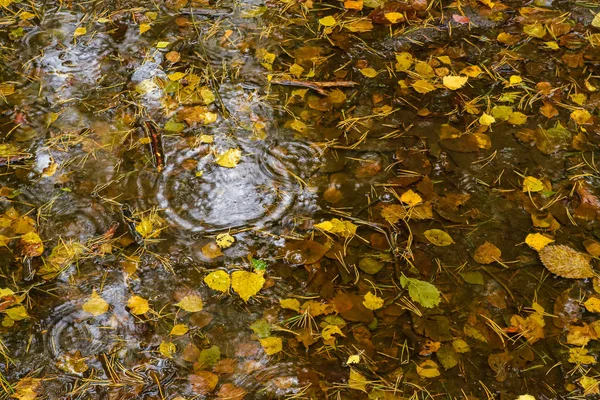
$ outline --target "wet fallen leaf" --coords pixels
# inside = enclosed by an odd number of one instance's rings
[[[403,288],[408,288],[409,294],[412,300],[420,304],[426,308],[432,308],[438,305],[441,300],[441,296],[439,290],[433,285],[431,283],[407,277],[403,275],[400,278],[400,283]]]
[[[575,122],[580,125],[592,123],[591,122],[592,115],[586,110],[584,109],[578,109],[580,110],[575,110],[570,114],[570,118]]]
[[[159,351],[162,356],[166,358],[172,358],[173,354],[175,353],[177,349],[175,344],[171,342],[162,341],[159,346]]]
[[[169,334],[175,336],[179,336],[184,335],[189,331],[188,327],[184,324],[177,324],[175,325],[174,325]]]
[[[486,242],[477,248],[475,252],[473,258],[474,256],[475,261],[481,264],[489,264],[495,261],[499,261],[501,256],[501,250],[491,243]]]
[[[107,302],[94,290],[93,291],[90,297],[87,301],[83,303],[82,308],[85,311],[93,315],[94,316],[98,316],[103,314],[108,311],[109,306]]]
[[[79,27],[75,29],[74,34],[75,37],[81,36],[86,34],[87,32],[87,28],[85,27]]]
[[[571,248],[564,245],[547,245],[539,251],[540,258],[545,267],[551,272],[561,277],[572,279],[577,279],[590,278],[594,276],[594,272],[587,257]]]
[[[195,373],[188,376],[188,380],[194,392],[199,395],[206,395],[213,391],[216,387],[219,379],[218,375],[208,371],[196,371]]]
[[[421,79],[416,81],[411,85],[418,93],[425,94],[435,90],[436,89],[434,85],[429,82],[429,81]]]
[[[576,364],[592,365],[596,364],[596,360],[594,356],[588,354],[588,349],[582,348],[569,348],[569,355],[568,362]]]
[[[265,282],[264,274],[258,273],[254,273],[246,271],[234,271],[231,275],[231,286],[234,291],[239,294],[242,299],[246,302],[253,296],[257,294],[262,288]]]
[[[212,289],[225,293],[227,293],[231,284],[231,280],[229,275],[226,271],[222,270],[218,270],[210,273],[204,278],[204,282]]]
[[[197,312],[203,310],[203,301],[199,296],[195,295],[188,295],[183,297],[179,302],[174,305],[186,311],[191,312]]]
[[[300,312],[300,303],[298,299],[293,298],[289,298],[287,299],[281,299],[280,302],[280,306],[285,309],[290,309],[295,311]]]
[[[267,355],[273,355],[278,353],[282,351],[282,338],[280,337],[268,337],[263,339],[259,339],[260,342],[263,349]]]
[[[419,204],[423,201],[421,196],[416,193],[412,190],[409,190],[405,192],[400,196],[400,201],[410,206],[415,206]]]
[[[382,308],[384,304],[384,300],[371,292],[368,292],[364,297],[363,304],[365,307],[372,310],[376,310]]]
[[[540,180],[536,178],[531,176],[526,176],[523,182],[523,192],[540,192],[540,191],[544,190],[544,185]]]
[[[600,298],[599,298],[595,296],[588,298],[584,303],[584,305],[587,311],[596,313],[600,313]]]
[[[528,234],[524,242],[533,249],[539,251],[549,244],[554,242],[554,240],[542,234],[538,233],[534,233],[532,234]]]
[[[349,237],[356,234],[357,226],[350,221],[342,220],[335,218],[329,221],[325,221],[315,225],[314,227],[333,234],[338,234],[345,237]]]
[[[479,119],[479,123],[484,126],[489,126],[493,123],[496,122],[495,118],[491,115],[484,113],[483,113]]]
[[[364,376],[357,371],[351,367],[348,381],[348,385],[350,389],[358,390],[366,392],[366,388],[367,380]]]
[[[419,376],[423,378],[434,378],[440,376],[440,371],[439,373],[438,365],[432,360],[427,360],[416,366],[416,371]]]
[[[136,315],[145,314],[150,309],[148,300],[136,295],[130,297],[128,301],[127,305],[132,313]]]
[[[237,149],[229,149],[223,153],[222,153],[215,159],[215,163],[223,167],[229,168],[233,168],[237,166],[241,159],[242,154],[241,150],[236,148]]]
[[[453,244],[454,242],[450,235],[442,230],[436,229],[431,229],[424,232],[425,237],[433,244],[437,246],[447,246]]]
[[[219,247],[223,249],[228,248],[235,242],[235,238],[231,235],[228,233],[224,233],[216,236],[216,242]]]
[[[442,81],[444,86],[451,90],[457,90],[464,86],[467,82],[468,81],[468,77],[464,76],[454,76],[448,75],[450,76],[445,76]]]
[[[33,257],[41,256],[44,251],[44,246],[40,238],[37,233],[33,232],[29,232],[20,237],[20,243],[22,247],[22,253],[24,256]]]
[[[327,16],[319,19],[319,24],[326,27],[332,27],[336,25],[337,23],[336,19],[332,16]]]

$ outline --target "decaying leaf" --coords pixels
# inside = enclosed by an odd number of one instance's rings
[[[594,272],[587,257],[583,254],[565,245],[547,245],[539,251],[540,258],[545,267],[551,272],[561,277],[572,279],[577,279],[590,278],[594,276]]]
[[[495,261],[499,261],[502,253],[495,245],[486,241],[486,242],[477,248],[475,252],[473,258],[474,256],[475,261],[481,264],[489,264]]]
[[[242,153],[240,149],[235,148],[233,149],[229,149],[223,153],[219,154],[215,159],[215,163],[223,167],[229,168],[233,168],[237,166],[241,159]]]
[[[447,246],[453,244],[454,242],[450,235],[442,230],[436,229],[431,229],[424,232],[425,237],[433,244],[437,246]]]

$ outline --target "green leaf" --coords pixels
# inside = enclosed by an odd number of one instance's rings
[[[408,287],[409,294],[412,300],[420,304],[426,308],[432,308],[436,306],[440,303],[441,298],[439,290],[433,285],[431,283],[411,278],[407,278],[406,276],[402,275],[400,279],[401,286],[404,288]]]
[[[271,325],[264,319],[259,319],[251,324],[249,327],[250,327],[258,338],[265,338],[270,336],[271,334]]]
[[[178,123],[175,119],[171,118],[170,120],[165,123],[164,128],[166,131],[179,133],[180,132],[184,130],[185,126],[183,123],[179,122]]]
[[[265,271],[267,267],[267,265],[266,261],[258,259],[251,258],[251,260],[253,267],[256,271]]]
[[[207,349],[202,350],[198,359],[201,364],[212,367],[218,363],[221,357],[220,347],[214,345]]]

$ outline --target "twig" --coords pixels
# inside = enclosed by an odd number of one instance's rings
[[[297,80],[287,79],[272,79],[269,83],[274,84],[288,86],[304,87],[312,89],[323,95],[328,95],[324,88],[339,87],[352,87],[358,84],[357,82],[349,81],[343,81],[321,82],[313,82]]]

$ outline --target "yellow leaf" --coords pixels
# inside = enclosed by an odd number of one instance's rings
[[[387,19],[393,24],[400,22],[403,22],[405,19],[404,15],[402,13],[396,12],[387,12],[389,13],[384,13],[385,18]]]
[[[480,124],[484,126],[489,126],[496,121],[494,117],[486,113],[483,113],[481,117],[479,119]]]
[[[228,233],[224,233],[216,236],[216,242],[219,247],[223,249],[229,247],[235,242],[235,238],[231,235]]]
[[[0,0],[0,7],[5,7],[5,8],[11,5],[9,4],[12,4],[13,0]]]
[[[81,36],[86,34],[87,32],[87,28],[85,27],[79,27],[75,29],[74,34],[75,37]]]
[[[544,42],[544,43],[548,49],[553,50],[558,50],[560,49],[559,44],[553,41],[546,41],[548,42]]]
[[[257,294],[262,288],[265,282],[265,279],[262,274],[258,273],[253,273],[246,271],[234,271],[231,275],[231,286],[234,291],[239,294],[242,299],[246,302],[253,296]]]
[[[27,311],[24,306],[20,305],[19,305],[12,307],[5,310],[4,313],[11,319],[15,321],[18,321],[23,320],[29,318]]]
[[[150,310],[149,304],[147,300],[139,296],[133,295],[128,301],[127,305],[132,313],[136,315],[143,314]]]
[[[410,206],[415,206],[421,203],[422,199],[420,195],[416,193],[412,190],[409,190],[405,192],[400,196],[400,201]]]
[[[218,270],[210,273],[204,278],[204,281],[211,289],[219,291],[224,293],[228,292],[229,288],[231,284],[231,280],[228,273],[222,270]]]
[[[372,78],[376,77],[378,74],[378,73],[375,69],[371,68],[364,68],[359,70],[365,77]]]
[[[282,338],[278,337],[266,337],[268,338],[259,339],[260,342],[263,349],[267,355],[273,355],[278,353],[282,351]]]
[[[136,225],[136,230],[144,239],[148,238],[152,236],[153,230],[154,228],[152,219],[149,217],[143,217]]]
[[[290,75],[291,74],[299,78],[302,74],[304,72],[304,68],[301,66],[295,63],[289,68]]]
[[[418,93],[425,94],[430,92],[436,89],[435,86],[426,80],[417,80],[411,85]]]
[[[323,337],[324,341],[328,342],[332,340],[332,339],[335,340],[335,334],[345,337],[345,336],[338,325],[330,325],[332,324],[328,325],[322,330],[321,335]]]
[[[584,305],[588,312],[600,313],[600,298],[596,297],[591,297],[585,301]]]
[[[447,76],[443,77],[443,85],[449,89],[451,90],[455,90],[459,89],[465,85],[468,80],[468,77],[447,75],[449,76]]]
[[[524,242],[533,249],[539,251],[547,245],[555,241],[554,240],[546,236],[539,233],[535,233],[531,234],[528,234]]]
[[[527,115],[524,114],[520,112],[513,112],[509,118],[508,123],[515,125],[522,125],[526,123],[527,121]]]
[[[591,23],[592,26],[598,28],[600,28],[600,12],[594,16],[594,17]]]
[[[98,294],[94,289],[91,296],[82,306],[82,309],[87,312],[94,316],[98,316],[103,314],[108,311],[109,306],[107,302],[100,296]]]
[[[301,133],[305,131],[306,129],[306,124],[304,124],[301,120],[297,119],[295,119],[292,123],[291,121],[290,127],[296,131]]]
[[[199,136],[200,143],[206,144],[210,144],[214,142],[214,137],[211,135],[209,135],[203,134]]]
[[[240,149],[234,148],[236,149],[230,149],[221,154],[216,158],[215,162],[220,166],[228,168],[232,168],[236,167],[239,162],[241,158],[242,153]]]
[[[326,27],[332,27],[336,25],[337,23],[334,17],[332,16],[327,16],[319,19],[319,24],[320,24]]]
[[[354,364],[358,364],[360,361],[360,355],[352,355],[350,356],[349,356],[346,362],[346,364],[350,365]]]
[[[348,237],[352,236],[356,234],[357,226],[351,222],[338,219],[334,217],[334,219],[317,224],[314,227],[333,234],[338,234],[343,236]]]
[[[450,57],[446,56],[438,56],[440,57],[435,57],[443,63],[449,65],[452,63]]]
[[[578,109],[580,110],[575,110],[570,114],[570,118],[575,122],[578,124],[586,124],[591,123],[591,115],[587,110],[583,109]]]
[[[213,103],[214,102],[216,98],[212,90],[206,86],[203,86],[200,90],[200,96],[202,99],[205,105],[209,105]]]
[[[158,49],[162,49],[168,47],[170,43],[171,42],[163,41],[159,41],[156,45],[156,46]]]
[[[159,351],[164,357],[168,358],[172,358],[173,355],[176,351],[176,346],[172,342],[168,342],[162,341],[159,346]]]
[[[591,365],[596,364],[595,356],[591,355],[588,355],[588,350],[584,348],[569,348],[569,357],[568,362],[576,364],[587,364]]]
[[[462,69],[460,72],[462,74],[472,78],[477,78],[482,72],[482,71],[480,67],[475,65],[471,65]]]
[[[143,23],[139,25],[139,33],[140,35],[151,29],[151,26],[149,24]]]
[[[397,62],[395,66],[396,71],[405,72],[403,71],[408,71],[411,67],[414,61],[413,57],[410,53],[406,52],[400,52],[402,53],[397,53],[395,56]]]
[[[512,85],[518,85],[518,84],[522,83],[522,79],[520,76],[516,75],[511,75],[509,79],[509,84]]]
[[[187,326],[183,324],[176,324],[172,329],[170,333],[170,335],[176,336],[180,336],[186,334],[189,330]]]
[[[284,299],[280,300],[280,306],[285,309],[289,309],[293,310],[297,312],[300,312],[300,303],[298,299],[292,298],[287,298],[289,299]]]
[[[22,251],[23,255],[31,257],[36,257],[41,255],[44,251],[44,247],[41,239],[37,233],[33,232],[26,232],[20,239],[20,243],[22,247]]]
[[[580,106],[581,106],[585,103],[587,99],[587,95],[584,93],[574,93],[576,94],[572,94],[569,96],[571,100],[572,101]]]
[[[36,15],[32,13],[25,11],[19,15],[19,16],[21,20],[28,20],[36,17]]]
[[[180,302],[176,303],[175,305],[186,311],[191,312],[197,312],[203,310],[203,304],[202,300],[199,296],[195,295],[188,295],[182,298]]]
[[[368,292],[364,297],[364,299],[362,303],[365,307],[371,310],[376,310],[384,306],[384,300],[381,298],[375,295],[370,292]]]
[[[542,25],[538,23],[534,24],[524,25],[523,30],[523,32],[530,36],[541,39],[546,35],[546,28]]]
[[[173,73],[172,73],[167,76],[169,80],[173,82],[180,80],[188,74],[181,72],[175,72]]]
[[[447,246],[453,244],[454,242],[450,235],[442,230],[436,229],[432,229],[424,232],[425,237],[433,244],[437,246]]]
[[[531,176],[526,176],[523,182],[523,192],[539,192],[543,190],[544,189],[544,185],[543,184],[540,180],[536,178]]]
[[[366,393],[366,389],[367,379],[361,374],[354,369],[351,369],[348,381],[348,386],[352,389],[356,390],[365,391]]]
[[[416,371],[418,375],[424,378],[432,378],[440,376],[440,371],[439,373],[438,365],[432,360],[427,360],[416,366]]]

